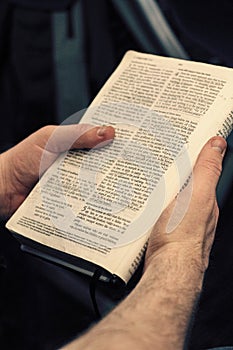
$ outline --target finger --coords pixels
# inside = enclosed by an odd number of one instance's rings
[[[200,207],[203,214],[205,210],[207,215],[212,209],[215,213],[215,191],[218,180],[221,173],[222,161],[226,146],[226,141],[220,137],[215,137],[210,139],[203,148],[198,158],[194,168],[193,175],[190,179],[188,186],[184,190],[180,192],[175,201],[175,205],[166,227],[166,232],[169,233],[173,231],[181,223],[189,208],[189,202],[191,205],[191,213],[196,213],[199,218],[200,216]],[[204,220],[207,218],[203,215]]]
[[[198,195],[201,199],[204,205],[211,195],[215,197],[215,192],[216,188],[222,169],[222,163],[226,148],[227,145],[225,140],[221,136],[217,136],[210,139],[205,145],[199,155],[195,165],[193,174],[194,178],[194,185],[193,196]]]
[[[115,135],[115,131],[113,127],[109,126],[103,126],[99,127],[95,127],[95,128],[91,127],[88,131],[83,133],[75,142],[72,147],[79,148],[86,148],[101,147],[109,143],[113,139]]]
[[[115,134],[114,128],[110,126],[94,126],[87,124],[75,124],[73,125],[51,126],[47,126],[41,129],[32,135],[30,141],[35,144],[49,152],[56,153],[60,153],[72,148],[92,148],[98,146],[102,146],[110,142],[114,138]]]
[[[195,165],[193,173],[193,187],[190,205],[187,208],[187,212],[183,224],[192,227],[196,227],[196,234],[197,232],[197,228],[195,222],[198,217],[198,226],[201,232],[204,226],[207,232],[207,226],[209,231],[213,233],[217,223],[218,217],[218,209],[216,199],[216,188],[222,169],[222,163],[226,148],[227,145],[225,140],[221,136],[217,136],[210,139],[201,150]]]

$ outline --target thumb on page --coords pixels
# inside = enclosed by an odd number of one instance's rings
[[[66,151],[72,148],[92,148],[98,146],[102,146],[107,143],[108,143],[114,138],[115,134],[114,128],[110,126],[95,126],[88,124],[75,124],[71,125],[51,126],[46,126],[30,136],[32,142],[49,152],[58,153]]]
[[[216,187],[222,168],[222,162],[226,147],[226,141],[220,137],[212,137],[205,145],[201,151],[196,162],[193,172],[187,187],[182,191],[179,194],[174,202],[174,206],[171,212],[169,220],[166,228],[166,232],[169,233],[173,231],[181,222],[187,212],[190,212],[190,204],[192,208],[192,213],[197,211],[197,216],[200,217],[200,211],[207,210],[211,210],[208,205],[212,206],[215,201],[216,194],[215,193]]]
[[[210,139],[205,145],[199,155],[194,168],[194,184],[193,195],[194,197],[199,196],[202,201],[204,206],[210,196],[215,196],[216,187],[222,170],[222,163],[226,148],[227,144],[225,140],[221,136],[217,136]]]

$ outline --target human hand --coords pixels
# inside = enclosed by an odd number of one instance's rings
[[[220,137],[213,137],[202,149],[195,166],[193,174],[193,191],[187,212],[180,224],[171,232],[167,234],[167,227],[174,204],[173,202],[163,213],[156,224],[151,234],[146,255],[144,272],[138,284],[123,302],[118,305],[110,314],[85,335],[64,348],[64,350],[83,349],[88,350],[97,349],[127,349],[132,348],[140,350],[153,348],[170,350],[184,348],[184,342],[191,314],[202,285],[204,271],[208,263],[209,253],[213,242],[215,229],[218,217],[218,209],[216,201],[215,190],[221,171],[222,161],[226,146],[225,140]],[[183,192],[185,199],[186,188]]]
[[[87,350],[98,349],[151,349],[183,349],[185,337],[191,314],[202,284],[204,271],[207,265],[209,254],[212,244],[218,216],[218,208],[216,203],[215,190],[221,170],[222,161],[226,145],[225,140],[220,137],[213,137],[202,149],[195,166],[193,174],[193,191],[187,212],[180,224],[171,232],[167,234],[167,227],[174,204],[173,202],[163,213],[156,224],[151,234],[146,255],[144,272],[138,284],[123,302],[118,305],[110,314],[84,336],[67,346],[63,350],[83,349]]]
[[[11,149],[5,152],[0,155],[0,216],[7,219],[17,208],[23,201],[37,181],[39,176],[53,163],[60,153],[66,151],[71,148],[92,148],[98,145],[101,146],[113,139],[115,134],[114,128],[110,127],[96,127],[86,124],[74,124],[76,125],[54,126],[47,126],[40,129]],[[43,155],[43,163],[40,162]]]
[[[167,234],[167,226],[174,207],[174,202],[164,211],[155,226],[150,237],[149,244],[146,255],[145,266],[145,270],[153,260],[157,266],[163,259],[176,261],[180,259],[185,267],[185,263],[188,269],[191,265],[203,274],[208,265],[210,251],[213,243],[215,230],[218,218],[218,209],[215,192],[217,183],[221,172],[222,162],[226,147],[226,141],[220,137],[212,137],[203,148],[197,160],[193,173],[193,189],[188,209],[183,219],[177,227],[171,232]],[[181,194],[181,203],[186,200],[185,193],[189,191],[187,187]]]

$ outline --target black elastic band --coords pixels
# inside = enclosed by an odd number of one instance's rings
[[[101,315],[98,306],[96,298],[96,292],[97,282],[98,282],[101,275],[101,270],[97,268],[93,275],[90,283],[89,290],[91,298],[93,305],[94,310],[95,312],[96,318],[98,321],[101,317]]]

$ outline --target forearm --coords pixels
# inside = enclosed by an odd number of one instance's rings
[[[148,349],[152,348],[161,349],[182,349],[184,340],[192,309],[196,299],[199,294],[202,283],[203,273],[196,265],[196,259],[192,262],[189,255],[184,258],[184,253],[181,253],[176,249],[172,254],[160,256],[150,263],[136,289],[109,315],[89,332],[66,348],[66,350],[82,349],[86,350],[91,349],[123,349],[129,349],[130,346],[135,349]]]

